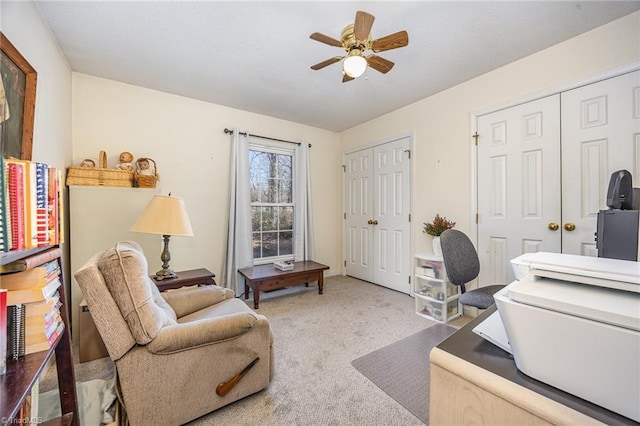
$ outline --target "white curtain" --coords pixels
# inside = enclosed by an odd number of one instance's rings
[[[237,297],[244,293],[244,281],[237,271],[242,268],[252,266],[253,262],[252,244],[249,172],[248,164],[249,156],[249,136],[242,136],[237,128],[233,130],[232,139],[230,170],[229,215],[229,220],[227,236],[227,258],[223,265],[222,282],[223,286],[232,289]]]
[[[311,189],[309,159],[309,148],[308,143],[303,142],[296,148],[295,157],[295,178],[296,182],[295,189],[295,216],[294,220],[295,234],[295,260],[315,260],[313,244],[313,227],[312,218]]]

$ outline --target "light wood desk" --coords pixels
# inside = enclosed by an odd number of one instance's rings
[[[473,333],[472,329],[495,310],[495,306],[486,311],[434,348],[430,355],[430,392],[429,425],[537,425],[560,424],[589,425],[597,424],[618,425],[639,425],[636,422],[531,378],[518,371],[511,355]]]

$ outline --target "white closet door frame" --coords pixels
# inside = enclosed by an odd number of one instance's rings
[[[409,132],[395,137],[351,148],[347,150],[343,151],[342,160],[343,169],[342,180],[342,200],[343,222],[342,232],[343,238],[343,256],[342,275],[346,275],[346,264],[347,252],[349,248],[347,238],[347,232],[346,221],[344,217],[348,205],[346,198],[347,190],[346,185],[347,185],[345,169],[346,158],[349,154],[399,140],[409,138],[410,153],[413,157],[414,147],[414,139],[413,132]],[[409,257],[407,260],[407,270],[410,276],[412,276],[412,272],[414,253],[413,235],[414,231],[413,216],[410,225],[410,239],[409,243],[410,249]],[[413,213],[413,164],[410,163],[411,171],[410,169],[411,177],[409,184],[409,192],[410,196],[409,207],[409,211]],[[413,291],[410,290],[410,294],[413,295]]]
[[[539,99],[607,79],[619,76],[633,71],[640,70],[640,62],[634,62],[634,63],[620,67],[579,80],[534,93],[530,95],[484,109],[475,111],[470,114],[470,127],[471,131],[469,136],[470,152],[470,195],[470,238],[477,247],[477,242],[478,228],[476,220],[478,195],[476,181],[478,171],[477,168],[477,148],[475,144],[475,139],[473,135],[477,133],[477,120],[479,116],[491,113],[503,109],[512,107],[524,103]]]

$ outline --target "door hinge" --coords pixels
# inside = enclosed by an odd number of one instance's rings
[[[411,222],[411,214],[409,214],[408,217],[408,221]]]
[[[403,151],[408,153],[408,158],[410,161],[411,157],[411,150],[408,149]]]
[[[475,223],[478,224],[479,222],[479,215],[480,214],[476,213],[475,218]]]
[[[411,283],[411,276],[408,276],[408,282],[410,286]]]
[[[344,215],[344,219],[346,219],[346,212],[344,212],[343,215]]]
[[[475,139],[475,143],[476,147],[478,145],[478,141],[479,135],[476,130],[474,135],[471,136]]]
[[[344,267],[348,266],[346,264],[346,259],[344,262]]]
[[[346,165],[342,165],[343,171],[344,172],[346,172]]]

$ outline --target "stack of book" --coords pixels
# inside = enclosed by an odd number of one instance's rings
[[[61,227],[63,220],[58,213],[64,211],[58,206],[62,205],[60,182],[62,178],[61,171],[46,164],[24,160],[0,158],[0,251],[6,252],[58,244],[62,242],[63,231]]]
[[[6,356],[11,359],[15,359],[20,356],[48,349],[54,344],[58,337],[64,330],[64,325],[60,312],[61,303],[58,290],[61,285],[59,261],[60,249],[54,248],[41,254],[39,259],[54,258],[37,266],[29,265],[5,265],[5,269],[26,267],[23,271],[8,274],[0,276],[0,286],[7,291],[7,316],[6,337],[9,349]]]

